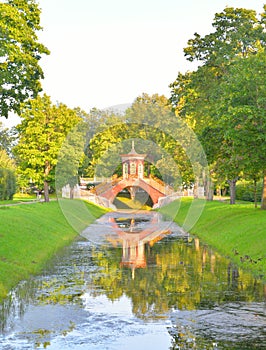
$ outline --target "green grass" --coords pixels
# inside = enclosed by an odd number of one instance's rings
[[[18,193],[16,193],[13,198],[13,200],[1,200],[0,202],[0,206],[2,205],[17,204],[27,202],[40,201],[38,200],[37,199],[36,194]],[[50,199],[57,199],[56,195],[57,194],[53,193],[49,195]],[[41,200],[43,200],[43,196],[42,194]]]
[[[237,264],[243,268],[251,271],[255,276],[260,276],[266,281],[266,211],[254,208],[254,204],[249,203],[232,205],[216,201],[206,202],[201,216],[195,224],[190,230],[190,233],[198,236],[203,242],[208,244],[214,248],[223,255],[229,257]],[[175,218],[174,221],[182,227],[193,199],[183,198],[179,210],[177,211],[178,202],[173,202],[167,206],[160,209],[160,212]],[[203,204],[202,200],[197,200],[198,204]]]
[[[6,296],[9,290],[21,280],[27,278],[33,274],[39,273],[49,259],[60,249],[64,246],[69,244],[79,234],[69,224],[65,218],[61,210],[58,202],[54,201],[49,203],[38,203],[30,205],[9,206],[11,207],[0,206],[0,299]],[[92,204],[81,204],[86,206],[90,215],[84,220],[80,228],[84,228],[92,222],[95,218],[104,214],[106,210]],[[79,205],[81,201],[68,201]]]
[[[36,195],[31,195],[18,193],[14,195],[13,200],[1,200],[0,202],[0,206],[3,205],[12,204],[16,204],[26,202],[30,202],[36,200]]]

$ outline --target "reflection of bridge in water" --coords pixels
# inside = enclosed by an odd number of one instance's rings
[[[113,244],[114,246],[121,245],[123,251],[121,265],[132,269],[132,278],[134,278],[135,270],[137,268],[146,268],[145,245],[148,244],[151,246],[156,242],[166,237],[166,235],[171,233],[171,229],[169,227],[169,223],[163,222],[160,219],[160,213],[152,213],[141,217],[140,212],[136,213],[132,212],[134,214],[126,213],[120,217],[110,216],[109,223],[114,231],[115,234],[107,236],[107,240]]]
[[[121,210],[107,213],[100,218],[94,223],[89,226],[82,232],[82,236],[99,246],[104,246],[108,243],[115,247],[122,248],[121,267],[127,267],[132,269],[132,279],[135,275],[135,269],[140,268],[145,268],[146,266],[145,246],[152,246],[157,242],[163,239],[168,235],[172,233],[177,233],[183,237],[187,237],[187,234],[179,227],[171,221],[165,221],[160,213],[151,211],[140,210],[136,211],[132,210]]]

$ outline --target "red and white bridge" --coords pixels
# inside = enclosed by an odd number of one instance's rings
[[[102,182],[97,184],[92,192],[80,190],[80,196],[94,201],[98,204],[106,206],[111,206],[118,194],[125,189],[129,191],[131,199],[135,199],[136,192],[141,189],[147,193],[153,203],[154,207],[160,205],[165,197],[165,204],[183,195],[181,193],[177,194],[171,186],[158,179],[145,176],[144,171],[144,161],[147,154],[140,154],[135,151],[133,140],[131,151],[127,154],[122,154],[121,156],[122,160],[123,176],[119,178],[103,180]],[[92,181],[86,182],[84,178],[80,178],[81,185],[85,185]],[[94,196],[94,200],[90,197]]]
[[[139,188],[143,189],[150,197],[153,203],[153,204],[157,204],[159,199],[166,196],[172,195],[174,191],[170,186],[165,184],[161,181],[146,177],[141,178],[131,177],[130,176],[127,178],[119,178],[111,182],[102,183],[95,187],[96,195],[107,199],[112,202],[113,202],[119,193],[125,189],[128,189],[132,199],[134,199],[136,191]]]
[[[146,157],[146,154],[138,154],[135,150],[133,140],[132,147],[130,153],[121,155],[123,172],[123,177],[117,179],[111,182],[99,184],[95,189],[96,195],[106,199],[113,203],[116,197],[122,190],[127,189],[131,195],[131,199],[134,199],[136,194],[137,189],[141,188],[143,190],[149,195],[154,205],[158,203],[159,198],[164,197],[170,195],[174,192],[171,187],[160,180],[149,177],[144,177],[144,161]]]

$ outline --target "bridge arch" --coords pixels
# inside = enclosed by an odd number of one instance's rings
[[[150,197],[154,205],[155,204],[157,203],[159,198],[165,195],[148,185],[146,182],[140,179],[128,179],[126,180],[122,180],[114,186],[113,186],[111,191],[107,194],[106,192],[106,197],[112,202],[114,201],[117,196],[123,189],[133,187],[138,187],[143,189]]]

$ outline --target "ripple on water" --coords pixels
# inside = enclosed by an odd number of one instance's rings
[[[210,310],[206,309],[194,310],[190,311],[186,310],[177,310],[172,314],[171,319],[174,326],[170,330],[170,334],[175,335],[182,333],[186,336],[192,335],[201,337],[209,340],[214,339],[219,345],[219,342],[223,344],[221,349],[244,349],[254,349],[266,349],[266,314],[265,303],[228,303],[216,307]]]
[[[152,349],[157,350],[169,349],[170,343],[170,338],[166,328],[165,322],[153,322],[147,323],[135,317],[131,310],[131,303],[129,299],[124,296],[119,299],[112,302],[107,297],[102,295],[95,297],[86,292],[82,297],[83,307],[79,307],[76,305],[47,305],[37,306],[31,305],[26,312],[20,322],[16,324],[13,332],[0,341],[0,348],[4,350],[27,350],[35,348],[42,348],[45,343],[49,350],[65,350],[69,349],[74,350],[110,350],[135,349],[137,339],[143,344],[153,344]],[[138,349],[151,349],[150,347],[143,347],[138,346]],[[38,343],[42,344],[38,347]]]

